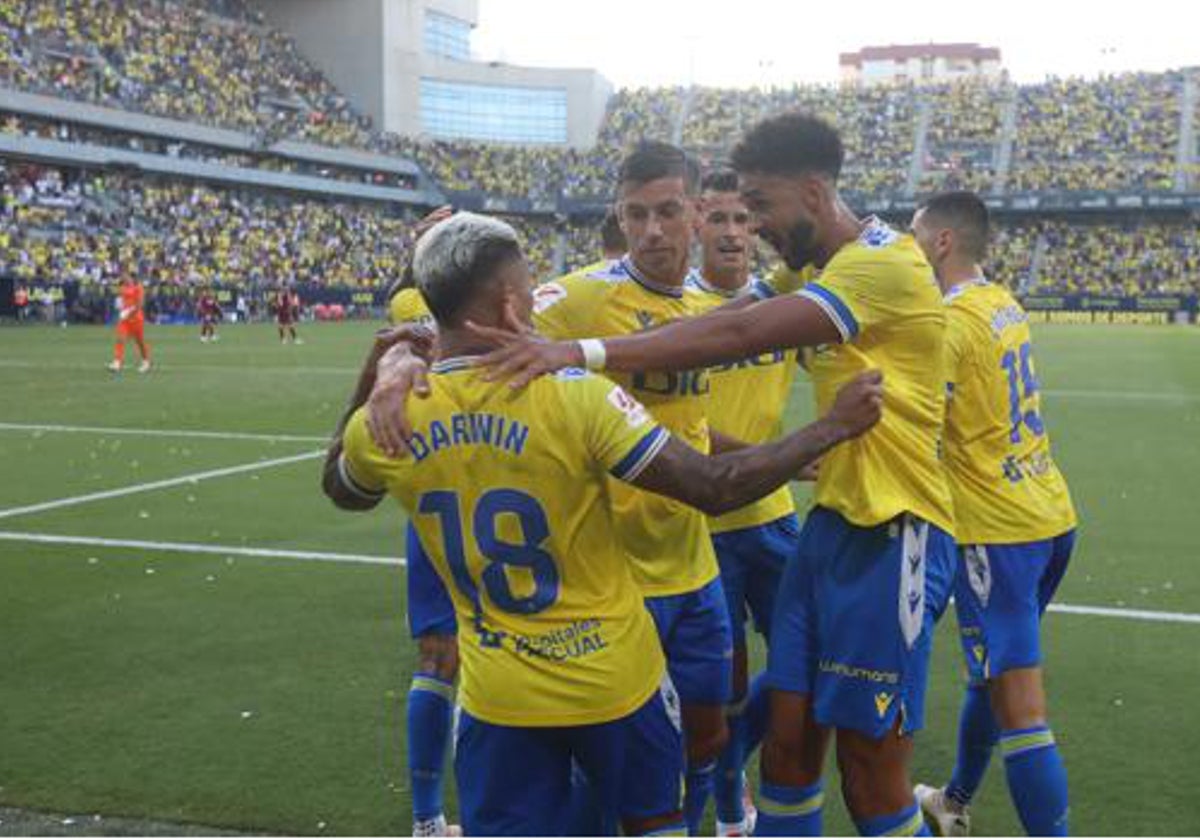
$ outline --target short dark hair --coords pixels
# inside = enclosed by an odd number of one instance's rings
[[[434,226],[418,241],[413,260],[413,270],[418,288],[437,323],[446,326],[456,326],[462,313],[485,284],[493,279],[498,269],[507,262],[521,257],[518,235],[510,225],[497,219],[461,211]]]
[[[627,184],[641,185],[663,178],[671,178],[678,177],[683,179],[686,191],[690,194],[697,190],[699,179],[699,166],[683,149],[663,141],[644,140],[627,153],[620,165],[618,175],[618,183],[623,186]]]
[[[784,113],[764,119],[751,128],[732,150],[731,163],[739,173],[754,172],[775,175],[822,174],[836,181],[840,174],[844,158],[844,150],[838,131],[827,122],[811,114],[797,111]]]
[[[628,246],[625,235],[620,226],[620,222],[614,209],[610,208],[603,219],[600,230],[602,248],[605,253],[625,252]]]
[[[739,187],[737,172],[729,167],[722,166],[711,170],[705,174],[701,182],[701,192],[737,192]]]
[[[920,205],[926,218],[932,224],[949,228],[956,232],[959,244],[964,254],[976,262],[984,261],[986,254],[990,231],[990,215],[986,204],[976,193],[969,191],[951,191],[935,195]]]

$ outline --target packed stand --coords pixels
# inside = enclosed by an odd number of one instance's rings
[[[1200,292],[1200,222],[1157,223],[1133,222],[1098,225],[1075,225],[1048,221],[1040,227],[1047,248],[1036,281],[1029,291],[1077,292],[1133,295],[1152,294],[1195,294]]]
[[[987,193],[992,187],[994,175],[993,158],[1002,137],[1004,107],[1013,90],[1010,86],[983,81],[968,80],[925,89],[932,110],[926,138],[922,174],[917,187],[918,192],[926,193],[955,189],[966,189]]]
[[[700,88],[693,93],[683,129],[683,142],[686,147],[712,152],[729,149],[744,130],[763,118],[787,110],[807,110],[829,119],[839,128],[847,152],[841,185],[848,191],[871,195],[893,192],[903,186],[907,178],[915,139],[915,92],[911,87],[882,85],[863,88],[844,86],[796,86],[787,88],[739,89]]]
[[[182,3],[171,0],[0,0],[0,40],[6,48],[0,61],[0,83],[54,96],[257,133],[267,145],[284,136],[342,146],[361,138],[365,123],[323,75],[301,56],[292,39],[264,25],[260,15],[243,3],[227,0]]]
[[[5,164],[0,225],[0,271],[22,280],[95,283],[108,281],[124,267],[135,267],[146,282],[195,286],[211,284],[261,287],[289,283],[365,288],[387,285],[397,275],[409,246],[411,215],[392,215],[377,205],[285,200],[275,196],[113,174],[90,174],[9,162]]]
[[[1099,80],[1063,79],[1019,88],[1017,132],[1012,171],[1007,182],[1009,191],[1038,190],[1108,190],[1126,188],[1169,190],[1173,187],[1180,123],[1179,99],[1182,76],[1178,73],[1138,74],[1107,77]]]
[[[172,138],[150,136],[98,126],[66,122],[23,114],[0,112],[0,134],[109,147],[141,153],[164,155],[172,158],[235,167],[317,177],[372,186],[416,189],[416,177],[398,173],[376,171],[291,158],[265,151],[251,153]]]

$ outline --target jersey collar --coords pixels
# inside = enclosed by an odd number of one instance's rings
[[[960,281],[944,293],[944,302],[951,302],[965,292],[970,288],[990,285],[989,281],[982,276]]]
[[[668,297],[679,298],[683,297],[683,287],[694,272],[689,270],[689,275],[679,287],[670,286],[657,283],[645,277],[635,266],[629,254],[620,259],[620,266],[628,277],[650,292]]]
[[[728,299],[735,299],[750,294],[754,286],[756,280],[753,276],[749,276],[747,281],[741,288],[734,290],[729,290],[712,284],[707,281],[700,272],[695,272],[693,280],[696,286],[703,291]]]
[[[433,373],[442,374],[464,370],[472,368],[478,356],[460,356],[456,357],[450,357],[439,360],[431,365],[430,370]]]

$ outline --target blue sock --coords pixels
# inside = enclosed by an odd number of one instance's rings
[[[742,712],[745,700],[730,708],[727,718],[729,737],[728,743],[718,759],[713,788],[717,819],[725,823],[738,823],[744,819],[743,797],[743,770],[745,762],[745,734],[746,724]]]
[[[823,790],[821,781],[808,786],[797,787],[773,784],[763,781],[759,789],[758,817],[755,829],[755,836],[820,836],[822,832]]]
[[[714,760],[698,766],[689,763],[685,779],[684,804],[684,816],[689,836],[698,836],[709,797],[712,792],[716,765]]]
[[[992,752],[999,735],[998,728],[991,707],[987,685],[968,685],[960,714],[956,763],[949,783],[946,788],[946,796],[962,805],[968,805],[979,788],[989,765]]]
[[[1009,790],[1020,819],[1027,833],[1032,836],[1065,836],[1068,832],[1068,788],[1066,772],[1052,733],[1047,725],[1024,729],[1003,731],[1000,737],[1000,744],[1004,757]]]
[[[454,686],[431,674],[417,673],[413,678],[409,693],[407,706],[408,752],[414,821],[433,819],[443,814],[442,777],[451,733]]]
[[[918,805],[914,803],[901,811],[893,814],[868,819],[860,821],[856,820],[856,825],[861,836],[931,836],[931,832],[923,821]]]

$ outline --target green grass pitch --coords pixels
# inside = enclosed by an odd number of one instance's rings
[[[193,328],[149,328],[157,365],[149,375],[107,373],[110,332],[87,328],[0,328],[0,730],[0,805],[57,812],[151,818],[270,833],[383,835],[408,833],[403,704],[412,665],[400,566],[248,555],[254,549],[388,557],[402,553],[402,518],[391,505],[365,516],[338,512],[318,492],[319,457],[254,466],[318,451],[342,408],[374,323],[301,326],[304,346],[280,346],[270,325],[225,327],[219,344],[201,345]],[[1200,514],[1200,329],[1186,328],[1041,326],[1035,332],[1045,414],[1083,522],[1080,547],[1059,598],[1067,604],[1200,614],[1200,568],[1192,529]],[[1054,613],[1046,621],[1051,719],[1071,774],[1073,830],[1082,834],[1200,834],[1200,624]],[[916,741],[916,779],[942,783],[952,763],[961,678],[952,616],[940,629],[931,678],[927,728]],[[974,811],[977,834],[1020,833],[997,760]],[[41,508],[40,504],[239,466],[229,475]],[[98,544],[102,540],[223,546],[237,551],[208,553]],[[826,826],[835,833],[852,833],[838,796],[831,795]],[[791,422],[808,417],[808,388],[798,385]],[[151,435],[152,430],[200,430],[244,437]],[[32,541],[40,534],[90,539],[78,546]]]

